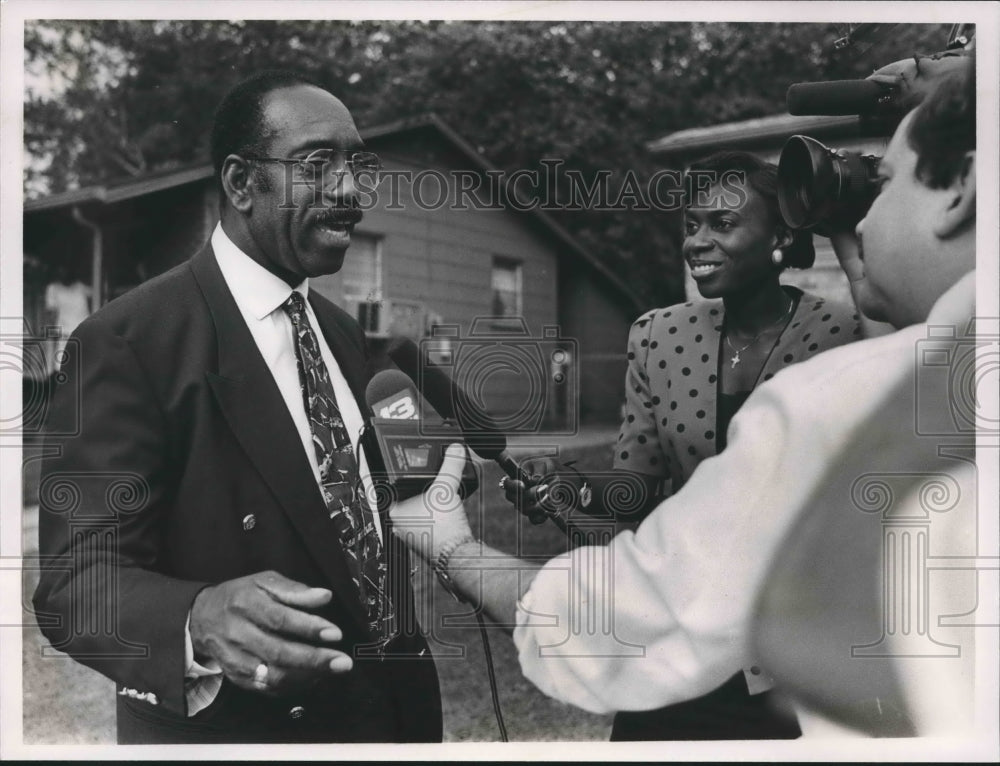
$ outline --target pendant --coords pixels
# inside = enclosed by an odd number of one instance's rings
[[[737,351],[731,358],[731,369],[734,369],[737,365],[741,363],[739,352]]]

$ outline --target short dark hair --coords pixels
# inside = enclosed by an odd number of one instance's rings
[[[722,150],[693,162],[685,172],[712,172],[721,177],[723,173],[735,171],[742,174],[751,188],[757,192],[765,202],[774,222],[785,226],[792,234],[792,243],[783,249],[784,255],[782,266],[803,269],[811,267],[816,259],[811,232],[794,230],[785,223],[780,210],[777,194],[777,165],[766,161],[749,152],[733,150]]]
[[[915,111],[906,138],[909,145],[917,155],[915,172],[918,179],[930,188],[945,188],[961,173],[965,154],[976,149],[976,95],[974,62],[970,61],[969,67],[945,77],[932,91]]]
[[[264,118],[264,105],[267,95],[278,89],[300,85],[306,85],[326,89],[307,76],[288,70],[264,70],[250,76],[233,86],[223,98],[216,110],[211,135],[211,156],[216,182],[221,187],[221,173],[224,160],[231,154],[266,154],[270,138]]]

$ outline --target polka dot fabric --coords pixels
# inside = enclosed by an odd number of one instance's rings
[[[682,485],[701,461],[715,454],[719,348],[724,322],[723,302],[702,300],[649,311],[633,323],[628,340],[625,414],[615,452],[614,467],[671,479],[674,492]],[[784,367],[810,358],[823,351],[861,338],[859,316],[854,308],[785,285],[785,292],[798,299],[798,306],[760,374],[758,385],[771,378]]]

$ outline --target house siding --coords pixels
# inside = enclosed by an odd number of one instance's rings
[[[465,345],[453,342],[453,350],[475,352],[487,343],[510,341],[509,326],[479,320],[493,311],[492,272],[495,257],[519,264],[521,271],[521,312],[527,332],[527,343],[507,358],[515,367],[492,370],[479,378],[477,393],[488,408],[501,415],[526,409],[530,414],[516,431],[541,428],[567,432],[578,425],[574,412],[604,420],[617,418],[622,371],[618,369],[629,323],[636,312],[578,252],[532,215],[501,208],[455,210],[450,203],[430,209],[417,207],[408,184],[403,183],[395,200],[387,199],[389,189],[355,229],[358,234],[376,238],[380,255],[381,300],[419,303],[437,324],[448,326]],[[206,242],[219,217],[214,178],[208,177],[156,189],[110,203],[90,202],[85,212],[103,225],[105,244],[105,276],[108,299],[186,260]],[[388,171],[435,171],[450,179],[452,169],[482,169],[430,126],[381,136],[367,145],[382,156]],[[50,264],[56,255],[67,252],[89,265],[91,245],[89,233],[71,220],[71,204],[25,212],[25,250]],[[553,386],[552,354],[568,336],[585,348],[571,367],[574,376],[568,385]],[[312,287],[340,305],[351,306],[344,294],[342,274],[312,279]],[[479,358],[458,353],[455,371],[461,378],[476,370]],[[384,350],[386,331],[371,343],[376,354]],[[428,327],[410,325],[416,340]],[[539,341],[547,327],[555,336]],[[364,257],[365,251],[355,248],[356,257]],[[481,336],[469,338],[475,326]],[[517,357],[528,347],[529,357]],[[472,358],[474,367],[461,367]]]

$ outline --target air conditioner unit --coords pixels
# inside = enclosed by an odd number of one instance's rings
[[[427,310],[423,303],[417,301],[393,299],[387,302],[384,310],[388,325],[389,335],[407,337],[416,341],[423,337],[426,333],[427,327]]]
[[[392,336],[405,336],[416,340],[424,336],[426,328],[427,312],[423,303],[415,301],[388,299],[378,301],[355,299],[348,297],[345,302],[368,337],[385,338]]]

